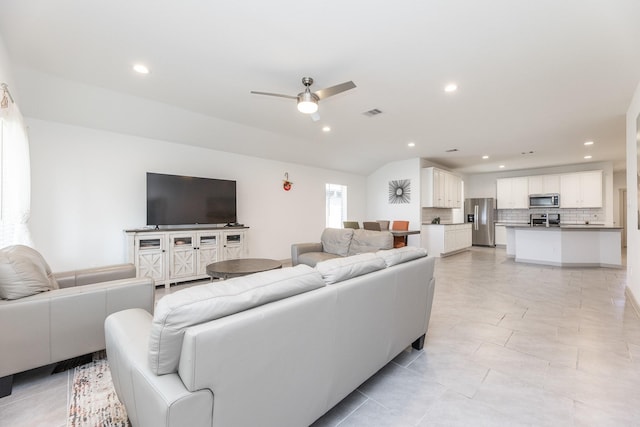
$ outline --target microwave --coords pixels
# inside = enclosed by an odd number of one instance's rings
[[[549,194],[535,194],[529,195],[529,208],[559,208],[560,204],[559,198],[559,194],[555,193],[551,193]]]

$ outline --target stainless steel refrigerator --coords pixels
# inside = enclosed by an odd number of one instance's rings
[[[496,202],[494,198],[471,198],[465,200],[465,220],[472,224],[472,244],[480,246],[495,246],[495,226],[494,226],[496,211]]]

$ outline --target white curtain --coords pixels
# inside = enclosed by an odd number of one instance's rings
[[[26,130],[22,116],[16,104],[10,101],[7,108],[0,108],[0,248],[17,244],[33,246],[28,226],[28,222],[30,215],[30,169],[29,146]]]

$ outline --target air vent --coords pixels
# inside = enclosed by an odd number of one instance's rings
[[[378,115],[382,113],[382,111],[376,108],[365,112],[363,114],[369,117],[372,117]]]
[[[446,152],[457,152],[460,150],[456,148],[454,148],[446,150]]]

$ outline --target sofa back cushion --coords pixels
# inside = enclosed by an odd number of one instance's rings
[[[333,284],[355,277],[370,273],[374,271],[380,270],[386,267],[384,260],[373,253],[362,254],[338,258],[320,262],[315,267],[320,273],[327,284]]]
[[[321,235],[321,240],[323,252],[325,252],[341,256],[347,256],[349,252],[349,249],[354,231],[354,229],[350,229],[326,228]]]
[[[387,250],[381,250],[375,253],[376,255],[382,258],[385,262],[387,267],[388,267],[410,261],[414,259],[427,256],[427,252],[425,248],[417,247],[406,246],[404,247]]]
[[[375,252],[379,250],[393,248],[393,235],[387,231],[377,231],[358,229],[354,231],[349,248],[348,255],[353,255],[370,252]]]
[[[269,271],[185,289],[161,298],[156,306],[152,323],[149,342],[149,356],[150,368],[156,375],[160,375],[177,372],[185,329],[191,326],[203,323],[271,302],[326,286],[320,274],[311,267],[304,265],[299,265],[295,267]]]
[[[16,299],[59,288],[53,275],[49,266],[44,259],[41,254],[34,249],[23,245],[16,245],[3,248],[0,251],[0,298],[9,300]]]

